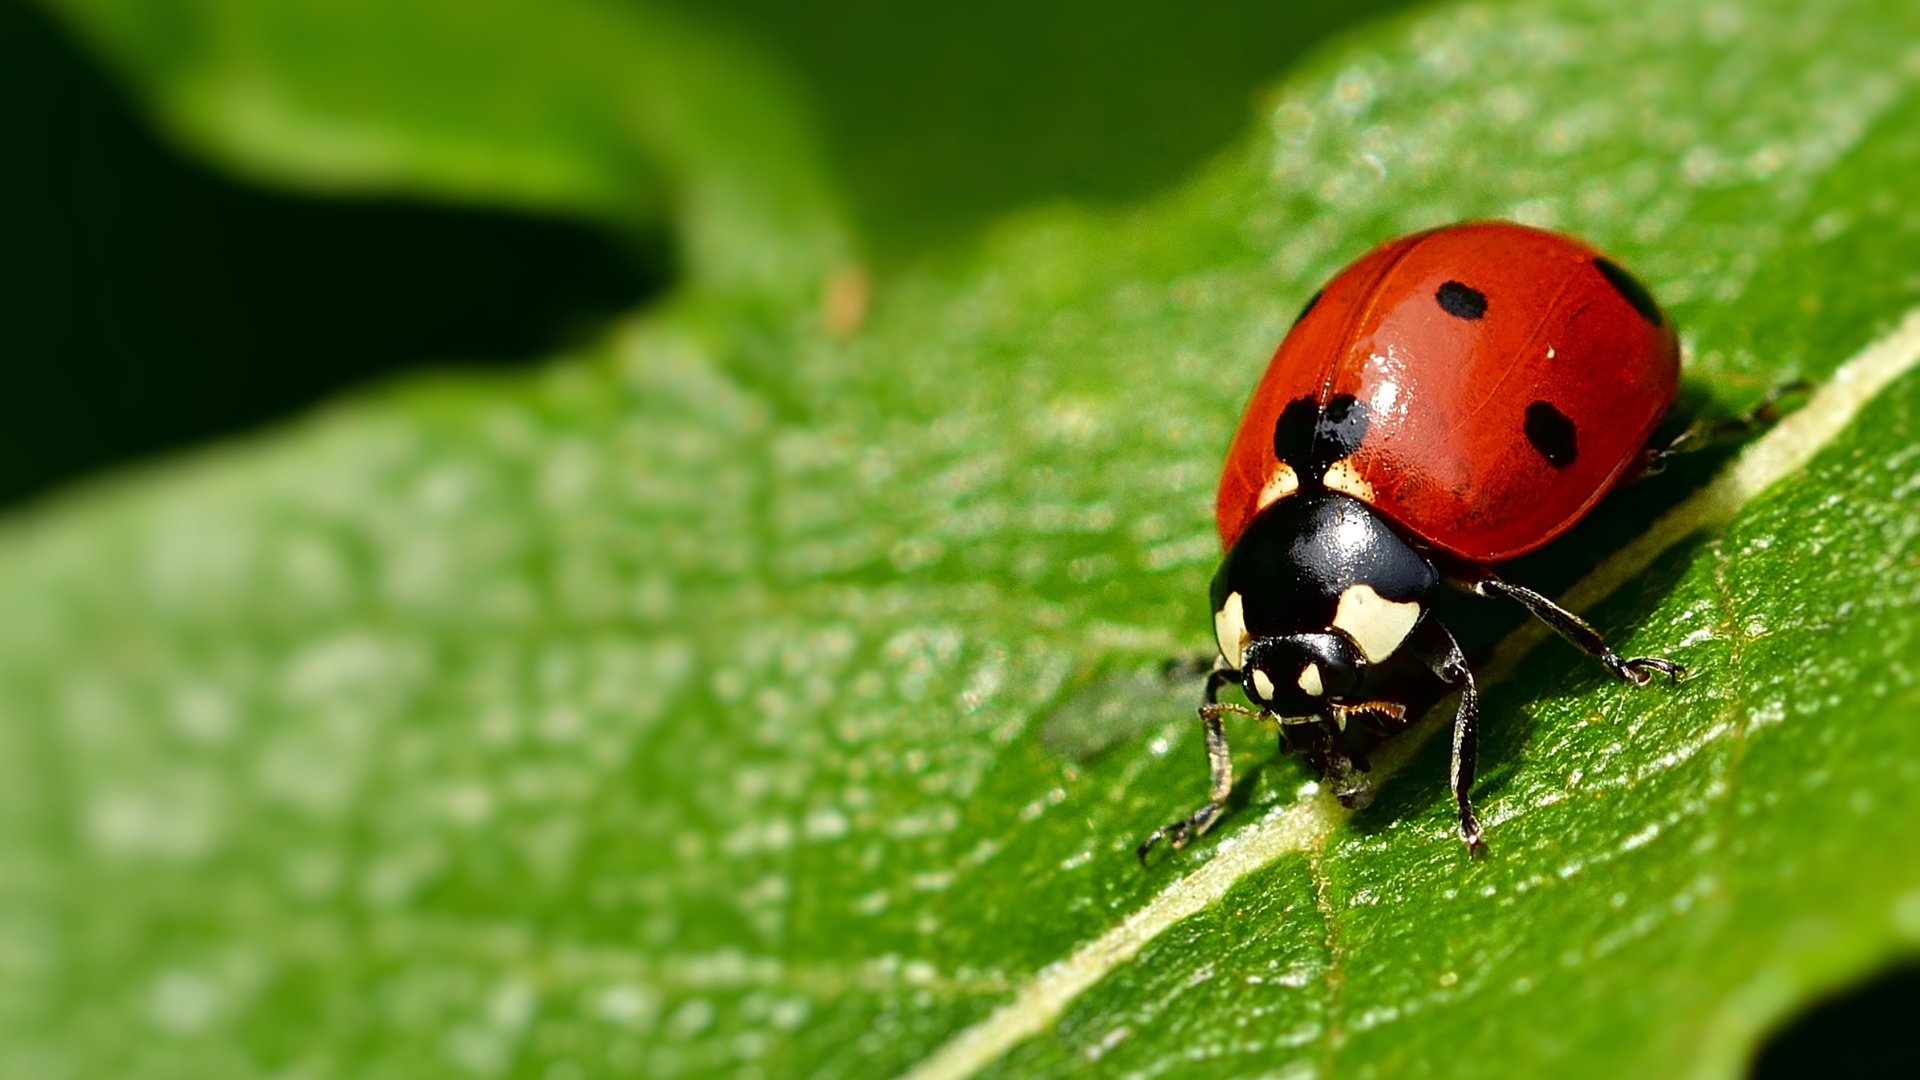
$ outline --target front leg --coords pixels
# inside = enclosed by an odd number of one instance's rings
[[[1651,682],[1655,673],[1663,674],[1676,684],[1686,671],[1682,665],[1660,657],[1622,657],[1607,645],[1601,635],[1582,619],[1538,592],[1505,581],[1487,572],[1470,584],[1478,595],[1499,595],[1516,601],[1563,638],[1588,655],[1597,659],[1616,677],[1641,687]]]
[[[1480,825],[1472,808],[1470,796],[1476,770],[1477,748],[1477,689],[1471,670],[1451,633],[1435,620],[1426,619],[1408,642],[1416,657],[1447,685],[1459,688],[1460,696],[1453,727],[1450,786],[1456,798],[1461,839],[1471,851],[1484,850]]]
[[[1222,719],[1228,713],[1256,718],[1265,714],[1261,710],[1217,701],[1218,692],[1224,685],[1240,683],[1241,672],[1226,668],[1217,668],[1208,675],[1204,702],[1197,712],[1204,726],[1211,776],[1209,802],[1189,816],[1155,830],[1135,850],[1144,867],[1150,851],[1159,840],[1166,837],[1174,849],[1179,849],[1207,830],[1223,812],[1232,787],[1232,764]]]

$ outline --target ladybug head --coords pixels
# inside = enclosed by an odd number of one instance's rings
[[[1310,488],[1277,501],[1257,515],[1227,554],[1212,584],[1215,627],[1221,652],[1229,667],[1240,671],[1248,698],[1280,717],[1326,715],[1333,705],[1363,693],[1368,670],[1393,657],[1426,613],[1426,596],[1440,578],[1436,567],[1366,504],[1339,492]]]
[[[1360,688],[1368,662],[1351,637],[1338,629],[1321,632],[1261,638],[1251,641],[1243,656],[1243,685],[1250,700],[1279,716],[1306,716],[1323,712],[1329,703],[1355,694]]]

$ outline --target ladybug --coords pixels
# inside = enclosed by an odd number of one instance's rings
[[[1212,582],[1211,603],[1219,652],[1200,707],[1211,770],[1211,799],[1194,814],[1155,831],[1137,850],[1141,860],[1162,837],[1178,849],[1213,825],[1224,809],[1233,778],[1222,716],[1234,713],[1278,722],[1284,749],[1303,753],[1344,805],[1361,809],[1373,799],[1366,755],[1452,689],[1460,692],[1453,725],[1451,782],[1461,838],[1471,850],[1484,846],[1470,798],[1475,766],[1477,696],[1472,672],[1451,632],[1429,611],[1430,594],[1446,579],[1477,595],[1513,600],[1625,682],[1681,677],[1682,666],[1660,657],[1621,657],[1587,623],[1540,593],[1502,579],[1492,566],[1539,548],[1582,519],[1609,490],[1658,463],[1648,439],[1675,399],[1680,371],[1676,330],[1646,288],[1617,263],[1572,237],[1509,223],[1477,221],[1387,241],[1344,269],[1307,303],[1273,356],[1245,411],[1226,459],[1215,508],[1224,557]],[[1253,708],[1218,701],[1227,685],[1240,685]]]

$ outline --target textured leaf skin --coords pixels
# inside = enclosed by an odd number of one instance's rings
[[[427,381],[350,404],[303,426],[17,517],[0,543],[0,1071],[22,1076],[874,1076],[901,1070],[1217,850],[1217,836],[1142,873],[1130,845],[1205,790],[1199,741],[1178,708],[1108,744],[1072,726],[1104,676],[1206,648],[1212,474],[1245,392],[1286,323],[1325,274],[1385,235],[1455,218],[1508,215],[1576,231],[1642,272],[1684,327],[1695,399],[1730,411],[1791,374],[1819,380],[1916,302],[1910,181],[1920,156],[1910,4],[1778,5],[1620,13],[1603,4],[1438,8],[1368,34],[1283,87],[1246,143],[1179,190],[1122,214],[1055,210],[1011,220],[972,249],[881,281],[865,327],[833,338],[813,307],[700,289],[532,377]],[[1621,688],[1563,646],[1547,646],[1487,698],[1481,799],[1492,855],[1472,863],[1453,838],[1437,745],[1319,849],[1280,859],[1116,969],[990,1075],[1736,1075],[1762,1028],[1822,990],[1913,953],[1920,940],[1920,856],[1914,848],[1920,589],[1920,377],[1899,380],[1814,462],[1594,613],[1628,651],[1669,653],[1694,671],[1676,691]],[[1236,728],[1244,799],[1220,837],[1295,799],[1309,775]],[[1582,532],[1539,573],[1575,577],[1666,488]]]

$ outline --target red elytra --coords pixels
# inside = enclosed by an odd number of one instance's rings
[[[1679,372],[1677,336],[1643,287],[1603,255],[1571,237],[1510,223],[1484,222],[1450,226],[1389,241],[1348,266],[1316,296],[1281,343],[1247,406],[1228,455],[1217,496],[1217,523],[1223,547],[1229,549],[1272,495],[1281,464],[1272,445],[1277,422],[1286,405],[1307,396],[1321,409],[1339,395],[1351,395],[1370,410],[1370,423],[1359,447],[1327,482],[1354,495],[1422,542],[1472,562],[1499,562],[1535,549],[1565,531],[1638,464],[1650,434],[1674,401]]]

